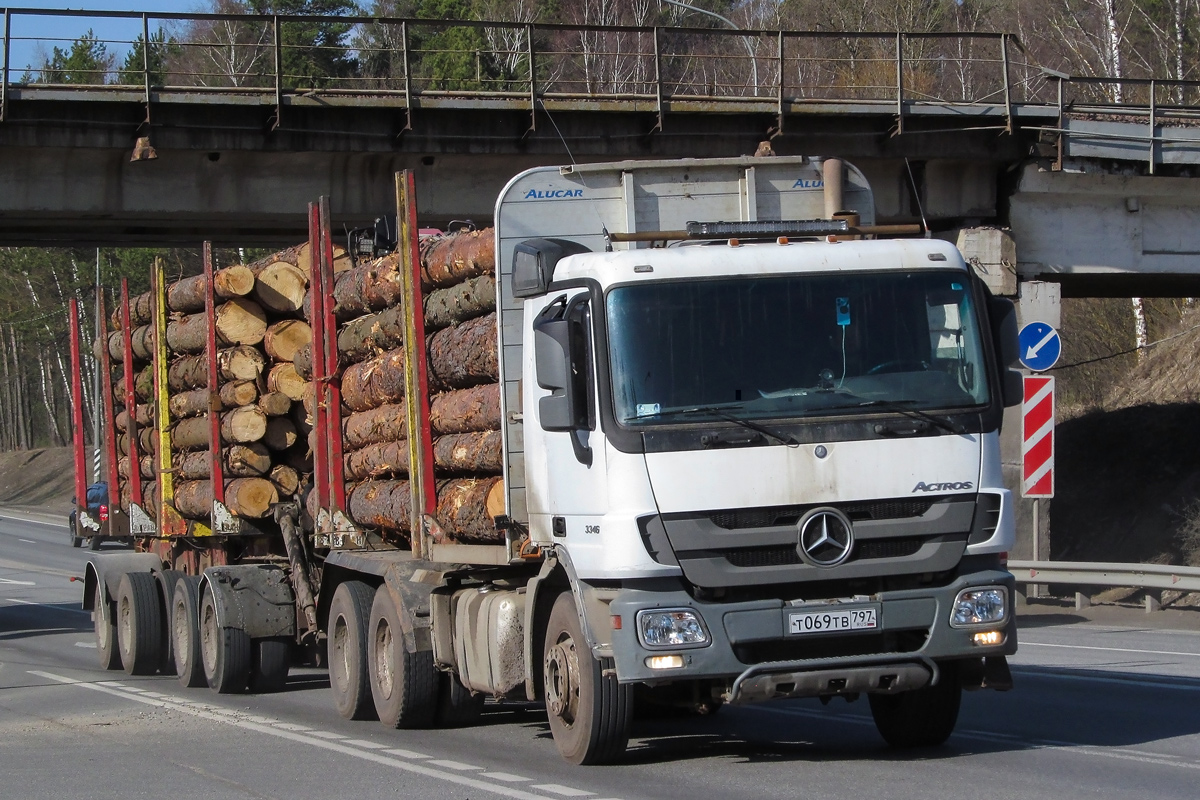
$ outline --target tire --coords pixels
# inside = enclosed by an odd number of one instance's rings
[[[623,755],[627,746],[632,715],[632,686],[618,684],[615,675],[603,676],[603,663],[593,658],[586,643],[571,594],[564,591],[555,601],[548,621],[543,650],[544,683],[548,718],[555,743],[564,760],[577,765],[610,763]]]
[[[891,747],[901,749],[939,746],[947,740],[955,728],[959,711],[962,691],[958,665],[953,662],[939,664],[941,675],[938,684],[894,695],[870,694],[868,700],[877,730]]]
[[[375,716],[371,698],[367,648],[368,626],[373,598],[373,589],[362,581],[346,581],[337,587],[330,606],[327,643],[330,681],[336,708],[343,718],[354,720],[369,719]]]
[[[215,601],[211,592],[205,592],[200,605],[199,625],[201,657],[207,682],[210,688],[219,694],[231,694],[245,691],[248,685],[251,663],[251,640],[243,629],[221,627],[217,617]]]
[[[481,693],[471,693],[461,682],[457,676],[449,673],[440,673],[437,712],[435,722],[438,727],[467,727],[478,723],[486,697]]]
[[[198,591],[200,580],[198,576],[183,575],[176,581],[170,608],[169,623],[175,672],[180,685],[186,688],[198,688],[206,685],[206,678],[202,661],[199,628]]]
[[[159,672],[164,675],[176,675],[172,629],[172,605],[175,586],[179,579],[184,576],[182,572],[175,570],[163,570],[157,577],[157,585],[161,614],[162,628],[160,632],[161,650],[160,657]]]
[[[101,539],[99,534],[88,537],[88,547],[90,551],[100,551]]]
[[[84,538],[77,535],[77,511],[72,511],[69,515],[68,521],[69,523],[69,538],[73,548],[77,548],[81,547]]]
[[[116,611],[117,642],[125,672],[130,675],[149,675],[157,672],[161,662],[163,625],[158,586],[154,575],[149,572],[131,572],[122,576],[119,584]]]
[[[251,692],[259,693],[272,693],[281,691],[285,688],[291,661],[290,641],[285,638],[266,638],[253,640],[252,664],[250,683]]]
[[[93,621],[96,637],[97,651],[101,668],[107,670],[122,669],[122,661],[118,646],[114,604],[107,599],[102,579],[97,584],[93,596]]]
[[[432,651],[409,652],[405,645],[400,613],[391,594],[384,584],[376,590],[370,613],[368,629],[368,660],[371,695],[378,719],[387,727],[401,729],[427,728],[433,726],[438,713],[439,674],[434,665]]]

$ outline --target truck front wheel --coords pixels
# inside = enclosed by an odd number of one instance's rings
[[[338,712],[346,719],[358,720],[371,718],[373,714],[367,665],[368,661],[367,646],[368,624],[373,596],[372,588],[360,581],[346,581],[337,587],[330,606],[328,629],[328,650],[330,682]]]
[[[961,678],[955,661],[940,664],[940,681],[935,685],[893,695],[872,694],[867,697],[877,729],[888,744],[897,749],[938,746],[947,740],[955,728],[961,701]]]
[[[400,612],[386,584],[376,590],[370,613],[368,632],[368,655],[371,695],[379,720],[389,728],[426,728],[433,726],[438,706],[439,674],[434,665],[432,651],[409,652],[406,646]]]
[[[632,686],[619,684],[614,674],[604,675],[603,664],[593,657],[583,633],[571,592],[563,592],[555,601],[549,618],[543,649],[543,662],[545,697],[550,727],[556,745],[563,758],[574,764],[599,764],[613,761],[624,753],[627,746],[632,715]]]

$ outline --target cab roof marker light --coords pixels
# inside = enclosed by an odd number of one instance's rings
[[[850,229],[848,220],[816,220],[748,221],[722,222],[687,222],[686,229],[689,236],[700,238],[771,237],[795,235],[822,235],[832,233],[847,233]]]

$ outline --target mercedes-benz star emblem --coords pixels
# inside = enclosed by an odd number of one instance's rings
[[[827,507],[810,510],[798,523],[799,533],[797,550],[802,559],[815,566],[830,567],[840,564],[848,558],[853,548],[853,533],[850,521],[843,513],[834,508]]]

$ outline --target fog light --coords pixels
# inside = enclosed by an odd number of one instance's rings
[[[709,634],[699,616],[695,611],[685,609],[641,610],[637,616],[637,626],[639,637],[644,646],[651,649],[658,648],[697,647],[706,645],[710,642]]]
[[[651,669],[664,669],[681,668],[684,664],[683,656],[676,654],[671,655],[659,655],[646,657],[645,661],[645,665]]]
[[[997,645],[1002,643],[1003,639],[1003,634],[999,631],[987,631],[985,632],[976,632],[973,636],[972,640],[974,645],[981,646]]]

